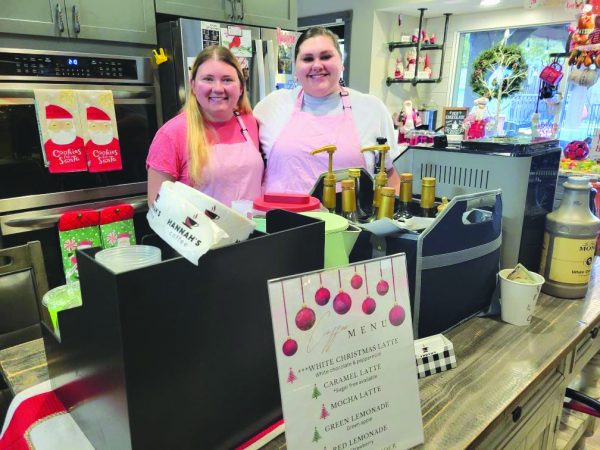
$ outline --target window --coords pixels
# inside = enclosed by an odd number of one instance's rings
[[[550,53],[563,53],[568,36],[566,24],[554,24],[535,27],[513,28],[509,29],[508,44],[519,44],[529,68],[529,75],[523,83],[521,91],[503,99],[501,105],[501,114],[506,115],[505,129],[509,134],[517,132],[519,128],[530,128],[531,118],[536,109],[537,104],[541,128],[549,126],[553,123],[554,117],[544,101],[538,103],[539,73],[550,61]],[[472,71],[473,62],[482,51],[494,45],[502,40],[505,33],[505,29],[460,33],[458,59],[456,70],[452,102],[452,106],[461,106],[472,107],[475,99],[480,96],[473,92],[469,83]],[[491,115],[496,113],[496,101],[492,98],[488,106]]]

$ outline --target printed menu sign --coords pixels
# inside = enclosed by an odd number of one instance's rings
[[[449,141],[459,141],[463,139],[465,131],[464,128],[464,121],[468,113],[468,108],[460,107],[449,107],[443,109],[442,122],[444,129]]]
[[[268,285],[288,449],[343,450],[409,448],[424,442],[412,331],[408,285],[404,255],[396,255],[349,266],[269,281]]]

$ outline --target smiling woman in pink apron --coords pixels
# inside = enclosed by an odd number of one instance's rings
[[[232,53],[226,47],[212,46],[203,50],[197,57],[192,67],[190,83],[191,92],[181,113],[163,125],[158,131],[150,147],[147,160],[148,176],[148,202],[153,203],[163,181],[178,181],[194,187],[229,206],[232,201],[241,199],[252,200],[260,195],[263,170],[263,162],[258,147],[258,131],[245,90],[241,68]]]
[[[384,104],[376,97],[343,87],[339,81],[343,70],[342,57],[337,38],[332,32],[318,26],[305,31],[298,39],[295,49],[295,64],[296,74],[300,87],[292,90],[276,90],[256,105],[254,113],[260,125],[259,130],[261,145],[267,161],[263,192],[294,192],[307,193],[311,191],[320,174],[326,172],[328,157],[326,153],[310,155],[310,150],[332,143],[338,147],[334,155],[334,169],[363,167],[373,174],[375,163],[375,155],[371,153],[361,154],[361,148],[377,144],[377,138],[386,138],[391,150],[386,157],[386,167],[389,173],[391,185],[398,185],[398,177],[392,166],[393,158],[399,154],[395,143],[392,118]]]

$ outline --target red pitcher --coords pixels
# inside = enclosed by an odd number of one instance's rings
[[[551,86],[556,87],[558,86],[563,76],[561,64],[555,61],[543,68],[540,74],[540,78],[544,81]]]

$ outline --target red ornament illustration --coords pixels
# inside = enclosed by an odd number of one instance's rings
[[[362,309],[364,313],[368,315],[372,314],[375,310],[376,308],[376,304],[375,300],[371,297],[366,297],[362,304]]]
[[[304,305],[301,309],[297,314],[295,318],[296,325],[300,330],[305,331],[309,330],[314,325],[316,318],[315,312],[310,308]]]
[[[399,305],[395,304],[391,309],[389,313],[389,319],[391,324],[395,326],[399,326],[400,325],[404,322],[405,318],[405,313],[404,308],[403,308]]]
[[[290,337],[287,310],[284,287],[283,282],[281,283],[283,306],[284,304],[284,315],[286,323],[286,327],[287,335],[288,336],[287,340],[283,343],[282,348],[283,354],[289,357],[294,355],[298,349],[298,345],[296,341]]]
[[[326,305],[329,301],[331,296],[330,292],[327,288],[321,287],[316,291],[315,296],[315,300],[318,305],[322,306]]]
[[[288,356],[293,356],[296,352],[298,348],[298,344],[297,343],[294,339],[290,338],[288,338],[284,343],[282,347],[282,348],[284,355]]]
[[[333,308],[335,312],[341,315],[345,314],[350,310],[352,302],[351,297],[347,293],[343,291],[342,287],[341,278],[341,274],[339,270],[338,271],[339,289],[340,287],[339,293],[335,297],[333,303]]]
[[[345,314],[350,310],[352,302],[350,297],[346,292],[340,291],[334,299],[333,303],[333,307],[334,311],[341,315]]]
[[[388,282],[383,279],[382,267],[382,263],[380,260],[379,264],[380,266],[380,270],[381,280],[377,283],[376,290],[379,295],[382,296],[386,295],[389,289],[389,285]]]
[[[309,330],[314,325],[316,318],[315,312],[310,308],[306,306],[304,297],[303,282],[302,278],[300,278],[300,283],[302,299],[302,307],[300,311],[296,314],[295,321],[296,325],[300,330],[305,331]]]
[[[358,289],[362,286],[363,282],[363,280],[362,278],[358,273],[354,274],[350,281],[352,288],[357,289]]]
[[[389,313],[389,319],[390,323],[394,326],[399,326],[404,322],[405,318],[405,311],[403,307],[397,304],[396,292],[395,285],[395,277],[393,264],[393,260],[390,260],[391,269],[392,273],[392,278],[394,298],[394,305],[391,309]]]
[[[326,288],[322,286],[322,278],[321,274],[319,274],[320,282],[321,287],[316,291],[315,296],[315,300],[318,305],[322,306],[326,305],[329,301],[331,296],[330,291]]]
[[[375,311],[376,307],[376,301],[369,295],[369,291],[368,280],[366,269],[366,264],[363,264],[365,284],[366,288],[367,297],[363,300],[362,305],[362,310],[364,314],[370,315]]]

